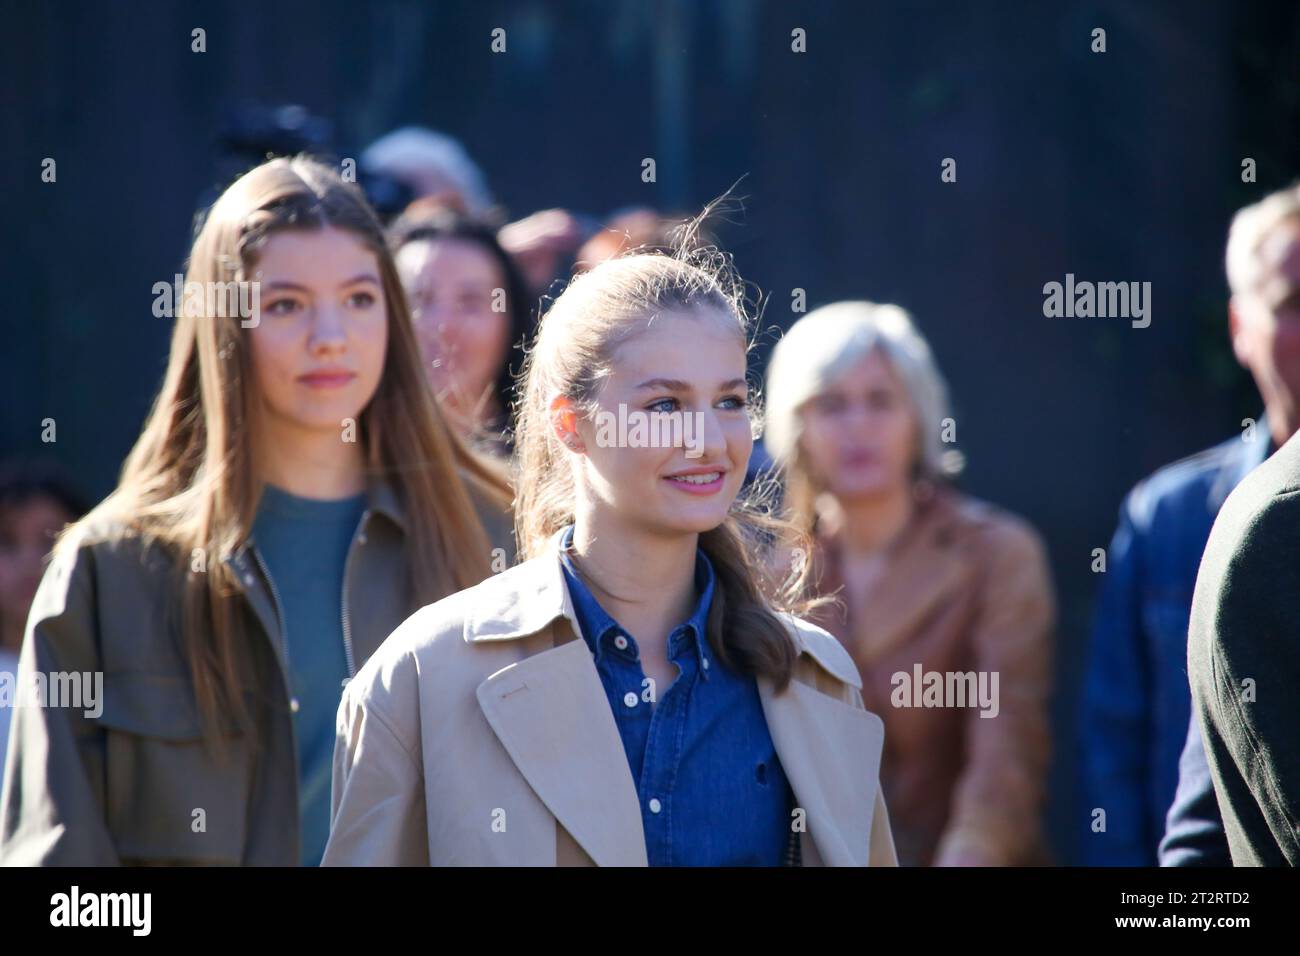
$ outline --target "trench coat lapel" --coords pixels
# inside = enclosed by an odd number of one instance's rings
[[[490,726],[526,781],[559,822],[598,865],[646,866],[647,858],[639,801],[622,742],[588,647],[580,633],[558,558],[527,563],[531,571],[499,599],[479,607],[466,621],[466,641],[511,640],[553,628],[556,646],[507,666],[484,680],[477,689],[478,702]],[[759,678],[760,699],[772,739],[822,863],[834,866],[866,866],[869,860],[884,730],[880,718],[794,679],[780,695],[768,679]],[[860,688],[861,679],[849,661],[827,654],[795,632],[803,653],[840,681]]]
[[[648,864],[639,802],[623,745],[586,641],[576,638],[578,629],[558,560],[535,562],[535,573],[496,607],[481,607],[466,627],[467,640],[506,640],[554,627],[557,646],[523,659],[491,675],[477,688],[477,698],[487,721],[525,780],[553,815],[598,866],[644,866]]]
[[[762,705],[772,739],[799,808],[804,809],[807,834],[812,838],[822,862],[829,866],[867,866],[869,861],[872,825],[884,735],[883,722],[874,714],[851,706],[798,681],[792,681],[786,691],[778,695],[769,679],[758,679]]]

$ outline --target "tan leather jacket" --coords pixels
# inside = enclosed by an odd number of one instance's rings
[[[862,613],[853,615],[844,597],[811,617],[836,635],[850,652],[861,674],[865,706],[882,716],[887,736],[881,774],[902,864],[921,865],[960,859],[1002,866],[1046,862],[1040,821],[1050,749],[1049,704],[1054,603],[1044,545],[1029,524],[1001,509],[945,489],[919,501],[912,519],[886,554],[883,569],[867,595]],[[955,674],[980,674],[997,676],[996,710],[944,698],[941,706],[927,706],[922,690],[913,690],[919,670],[923,689],[929,674]],[[811,569],[822,593],[834,593],[842,584],[837,533],[820,528]]]
[[[29,620],[18,676],[65,671],[103,674],[102,711],[96,719],[75,708],[18,708],[0,796],[0,863],[25,865],[202,864],[297,864],[300,857],[295,735],[283,672],[283,642],[273,595],[255,549],[249,545],[229,558],[246,599],[257,688],[248,698],[257,733],[251,737],[230,736],[227,755],[220,759],[205,745],[186,658],[179,641],[177,577],[172,557],[134,537],[105,541],[95,534],[77,547],[60,551],[41,582]],[[389,485],[375,484],[348,553],[344,587],[344,633],[351,670],[360,667],[415,606],[405,582],[403,510]],[[508,516],[476,498],[491,543],[514,555]]]
[[[588,646],[583,640],[561,569],[557,533],[546,553],[414,614],[385,644],[347,687],[339,712],[331,834],[324,865],[647,865],[639,801],[618,731]],[[876,776],[882,745],[881,721],[862,707],[854,664],[833,637],[821,629],[787,616],[790,635],[800,652],[794,681],[779,695],[765,678],[757,682],[768,728],[803,815],[797,831],[803,865],[896,865],[888,817]]]

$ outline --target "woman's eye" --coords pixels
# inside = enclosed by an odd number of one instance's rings
[[[730,395],[721,400],[728,408],[735,409],[740,409],[748,406],[748,401],[746,396],[738,395]]]
[[[298,303],[295,299],[285,298],[272,301],[266,307],[266,311],[273,315],[282,315],[289,314],[297,310]]]
[[[840,413],[845,408],[845,403],[839,396],[829,395],[822,395],[816,397],[813,402],[813,407],[820,413],[826,415],[832,415]]]
[[[374,305],[377,300],[375,294],[368,292],[355,292],[349,296],[347,302],[349,306],[365,309]]]
[[[677,402],[676,398],[664,398],[646,405],[647,409],[651,411],[667,413],[675,410]]]

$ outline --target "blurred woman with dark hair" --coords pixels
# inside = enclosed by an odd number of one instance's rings
[[[479,449],[508,457],[511,448],[510,409],[514,377],[523,365],[523,347],[532,325],[529,293],[517,267],[499,243],[493,229],[444,207],[406,214],[390,229],[389,240],[408,299],[427,377],[450,424]]]

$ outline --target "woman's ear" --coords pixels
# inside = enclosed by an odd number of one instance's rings
[[[551,402],[549,407],[551,427],[556,438],[573,452],[585,452],[585,446],[578,434],[577,427],[578,414],[571,399],[566,396],[558,395]]]

